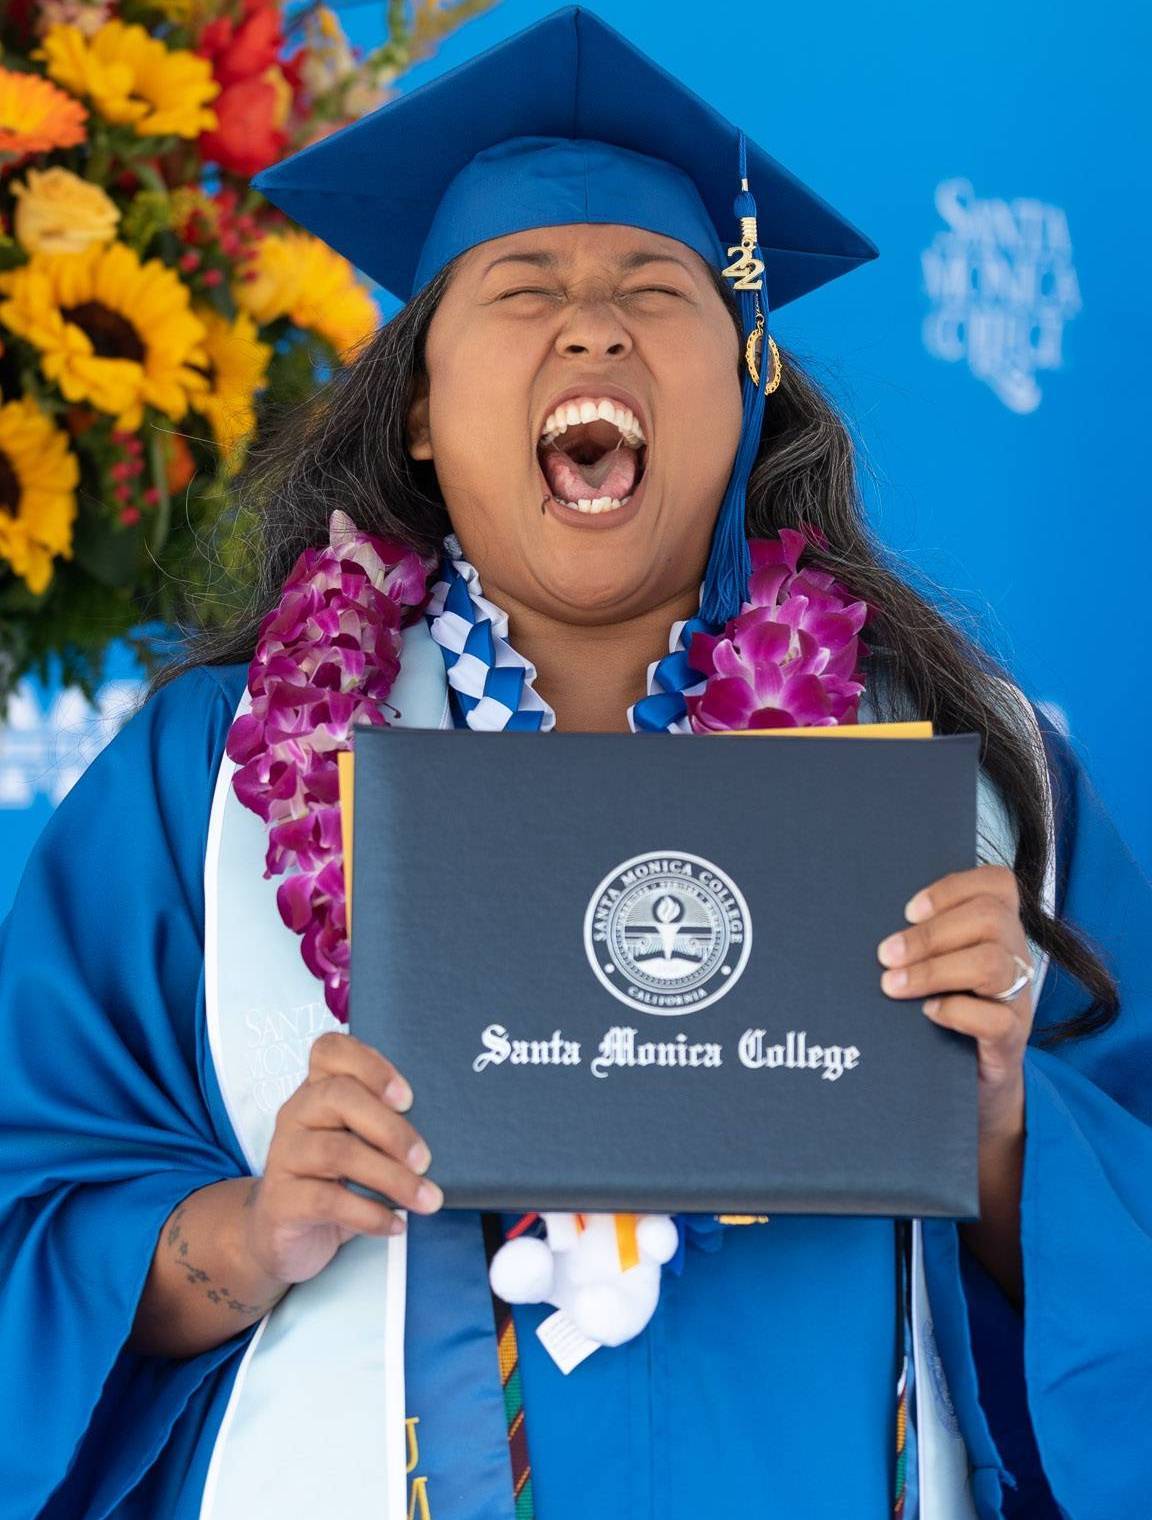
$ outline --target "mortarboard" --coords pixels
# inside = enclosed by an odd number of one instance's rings
[[[536,227],[586,223],[628,224],[681,240],[733,282],[747,339],[741,440],[718,518],[702,595],[701,617],[718,624],[739,612],[750,570],[744,525],[746,484],[759,445],[764,399],[779,381],[779,367],[763,363],[769,307],[779,307],[876,256],[875,245],[733,125],[591,11],[571,5],[553,13],[465,63],[257,174],[251,182],[269,200],[404,303],[418,293],[454,256],[489,239]]]

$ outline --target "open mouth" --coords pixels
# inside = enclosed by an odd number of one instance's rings
[[[544,430],[537,446],[537,456],[550,491],[557,500],[581,512],[592,514],[615,511],[627,504],[643,477],[647,460],[647,442],[630,409],[612,401],[588,398],[560,404],[545,422]]]

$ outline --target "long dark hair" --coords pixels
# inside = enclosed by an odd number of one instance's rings
[[[781,383],[766,408],[760,451],[749,483],[747,520],[750,536],[771,536],[784,526],[817,525],[827,539],[827,549],[813,550],[809,560],[830,571],[870,606],[864,676],[880,720],[911,716],[932,720],[937,733],[976,732],[983,736],[981,762],[1018,829],[1015,868],[1025,931],[1034,943],[1081,983],[1093,1001],[1077,1017],[1047,1026],[1038,1037],[1047,1046],[1105,1029],[1120,1012],[1116,982],[1080,932],[1043,909],[1047,840],[1045,757],[1005,667],[960,626],[968,614],[941,587],[932,586],[932,600],[910,583],[920,575],[872,537],[862,509],[852,439],[837,409],[792,354],[784,352]],[[365,342],[314,397],[267,419],[231,494],[229,542],[245,544],[241,578],[250,588],[246,601],[222,623],[185,631],[184,653],[153,676],[148,695],[191,667],[250,661],[261,622],[279,598],[284,581],[302,550],[327,544],[329,513],[341,507],[362,530],[392,536],[427,554],[437,554],[450,523],[431,462],[413,460],[406,448],[406,418],[416,379],[423,373],[427,328],[454,271],[452,263]],[[738,307],[720,275],[712,270],[713,282],[741,334]],[[1059,768],[1052,767],[1053,811],[1060,817]]]

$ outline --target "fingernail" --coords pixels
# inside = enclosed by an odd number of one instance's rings
[[[933,910],[930,896],[925,892],[919,892],[907,904],[904,910],[906,918],[913,923],[919,922],[931,915]]]
[[[906,985],[908,980],[908,972],[901,970],[891,970],[884,973],[881,980],[883,989],[888,992],[898,991]]]
[[[922,1006],[925,1014],[933,1014],[940,1008],[940,999],[936,998],[928,999]]]
[[[410,1169],[419,1175],[427,1171],[431,1163],[431,1157],[429,1147],[422,1140],[412,1145],[407,1155],[407,1162]]]
[[[392,1079],[384,1090],[384,1098],[387,1103],[399,1112],[404,1112],[411,1106],[413,1099],[411,1088],[405,1080],[397,1076]]]
[[[905,948],[904,936],[898,933],[890,936],[881,942],[878,948],[878,956],[883,964],[888,965],[897,963],[904,958]]]
[[[403,1218],[397,1215],[393,1215],[388,1226],[388,1233],[393,1236],[397,1236],[405,1232],[405,1222]]]
[[[419,1208],[430,1212],[439,1208],[443,1202],[443,1194],[441,1189],[434,1183],[425,1180],[419,1187],[416,1194],[416,1203]]]

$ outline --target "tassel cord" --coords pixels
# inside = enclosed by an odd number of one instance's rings
[[[758,326],[758,318],[763,314],[764,330],[761,342],[758,384],[753,382],[745,363],[742,375],[742,421],[740,439],[724,500],[719,511],[703,587],[700,614],[705,621],[720,627],[739,613],[746,598],[751,565],[747,543],[746,510],[747,485],[759,449],[768,374],[767,322],[768,318],[767,277],[765,268],[760,277],[760,290],[736,290],[746,343]],[[757,218],[756,202],[750,189],[743,188],[747,177],[746,139],[742,131],[739,136],[739,162],[741,187],[734,201],[734,213],[743,231],[745,220]],[[758,238],[750,255],[764,264]]]

